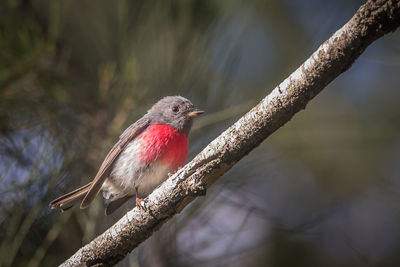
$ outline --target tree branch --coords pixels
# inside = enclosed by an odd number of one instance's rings
[[[64,266],[110,266],[121,260],[138,245],[149,237],[169,219],[179,212],[196,197],[205,194],[207,189],[221,176],[243,157],[256,147],[271,134],[287,122],[299,111],[331,81],[350,67],[359,56],[371,43],[385,34],[395,30],[400,24],[400,5],[399,0],[370,0],[360,7],[351,20],[326,41],[294,72],[256,106],[213,141],[189,163],[166,181],[147,198],[147,212],[135,208],[129,212],[110,228],[91,242],[80,249],[70,258],[61,265]]]

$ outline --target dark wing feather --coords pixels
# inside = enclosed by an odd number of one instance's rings
[[[80,206],[81,209],[87,208],[100,191],[103,184],[106,178],[109,174],[111,170],[111,167],[126,145],[138,135],[145,130],[150,123],[150,119],[146,118],[142,118],[127,128],[121,135],[119,140],[112,148],[106,157],[101,166],[92,183],[90,188],[87,193]]]
[[[110,202],[111,203],[108,203],[105,209],[105,215],[107,216],[114,212],[116,210],[127,201],[134,196],[131,195],[127,195],[123,197]]]

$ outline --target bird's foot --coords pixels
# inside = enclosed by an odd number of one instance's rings
[[[147,211],[146,203],[145,199],[143,199],[136,197],[136,207],[137,207],[142,210]]]

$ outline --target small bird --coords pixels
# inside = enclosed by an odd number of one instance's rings
[[[160,100],[150,108],[144,116],[130,126],[123,132],[118,141],[109,152],[92,182],[54,200],[49,205],[52,209],[59,208],[64,211],[70,208],[81,199],[83,199],[80,205],[81,210],[87,208],[101,190],[106,204],[105,215],[109,215],[132,197],[136,197],[136,206],[141,207],[142,200],[147,196],[168,177],[168,173],[173,173],[185,164],[188,153],[188,135],[192,126],[193,119],[204,112],[197,110],[189,100],[180,96],[167,96]]]

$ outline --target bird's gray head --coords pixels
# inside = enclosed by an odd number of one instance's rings
[[[196,110],[193,104],[187,99],[183,97],[179,96],[168,96],[161,99],[148,110],[146,117],[150,118],[152,123],[160,123],[169,125],[182,132],[188,135],[191,128],[193,122],[193,118],[203,113],[203,111]]]

